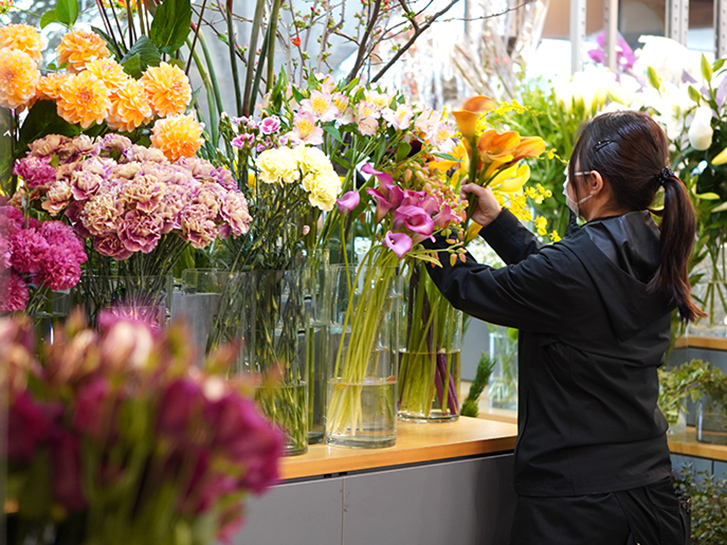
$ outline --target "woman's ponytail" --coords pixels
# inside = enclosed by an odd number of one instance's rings
[[[660,261],[654,277],[649,284],[650,288],[664,293],[675,302],[683,320],[690,322],[707,315],[696,306],[690,295],[691,290],[688,275],[688,265],[694,241],[696,229],[695,213],[685,186],[669,168],[665,168],[655,177],[664,190],[664,208],[658,213],[661,217],[660,228]]]

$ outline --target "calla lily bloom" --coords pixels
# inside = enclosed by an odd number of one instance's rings
[[[403,233],[395,233],[389,230],[384,237],[384,245],[395,253],[399,259],[403,258],[405,254],[411,250],[413,245],[412,239],[407,235]]]
[[[394,185],[393,179],[390,174],[384,173],[380,171],[375,170],[370,163],[366,163],[360,169],[363,173],[375,176],[381,185],[390,186]]]
[[[421,200],[426,197],[426,192],[423,191],[405,190],[403,192],[404,199],[400,203],[401,206],[420,206]]]
[[[423,209],[417,206],[401,206],[395,210],[394,214],[393,225],[393,229],[400,229],[403,225],[412,232],[428,236],[432,235],[434,228],[434,223],[430,215],[426,213]]]
[[[427,195],[419,202],[419,206],[426,212],[430,215],[432,215],[438,212],[440,207],[440,201],[435,196]]]
[[[489,111],[494,109],[497,107],[497,103],[489,97],[482,95],[477,95],[466,100],[463,105],[462,109],[465,110],[480,113]]]
[[[701,106],[696,109],[692,123],[688,131],[688,135],[689,141],[692,147],[697,150],[706,150],[711,146],[713,137],[713,130],[711,126],[711,122],[713,115],[712,109],[708,106]]]
[[[722,150],[719,154],[712,159],[711,164],[715,166],[718,166],[727,163],[727,146],[726,148]]]
[[[395,207],[392,203],[390,203],[382,193],[375,189],[369,188],[365,191],[370,195],[375,198],[377,202],[376,213],[375,215],[377,223],[381,222],[388,212]]]
[[[458,223],[462,222],[461,217],[453,213],[451,208],[448,204],[444,204],[441,211],[434,216],[433,220],[435,228],[443,228],[448,226],[451,222]]]
[[[349,212],[354,210],[358,205],[360,201],[360,197],[357,191],[352,190],[348,192],[343,195],[336,201],[339,213],[343,215]]]
[[[475,135],[476,126],[479,114],[471,111],[462,110],[458,111],[453,111],[452,114],[455,118],[458,127],[463,136],[467,139],[471,138]]]
[[[528,180],[530,176],[530,168],[526,163],[519,166],[516,164],[505,169],[496,175],[488,185],[494,190],[507,193],[513,193],[521,190],[524,185]]]
[[[477,146],[481,154],[481,159],[489,161],[498,160],[505,162],[512,160],[514,154],[521,140],[519,133],[515,131],[507,131],[499,134],[495,129],[491,129],[484,132],[478,140]]]
[[[528,157],[537,157],[544,153],[546,146],[545,141],[540,137],[534,136],[536,137],[521,137],[518,145],[513,155],[513,162]]]

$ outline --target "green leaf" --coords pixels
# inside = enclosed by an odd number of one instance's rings
[[[727,60],[727,58],[721,58],[714,62],[713,67],[713,71],[719,71]]]
[[[688,95],[692,100],[698,104],[702,103],[701,102],[701,95],[692,85],[688,85]]]
[[[161,62],[161,53],[155,44],[146,36],[141,35],[121,60],[120,64],[125,67],[125,71],[137,79],[140,78],[142,73],[150,66],[158,66]],[[133,58],[137,58],[130,64],[128,70],[125,64]],[[132,73],[130,69],[137,70],[137,61],[139,73]]]
[[[58,22],[58,18],[55,9],[51,9],[43,13],[40,19],[40,23],[39,24],[41,29],[45,28],[48,25],[54,22]]]
[[[702,54],[701,59],[701,69],[702,75],[706,82],[711,82],[713,73],[711,65],[704,54]]]
[[[114,42],[114,40],[102,30],[94,26],[90,26],[94,33],[102,37],[106,41],[107,45],[114,56],[116,61],[120,62],[124,55],[123,51],[119,48],[118,43]]]
[[[661,88],[661,79],[656,72],[652,67],[648,67],[647,72],[648,80],[651,85],[658,90]]]
[[[407,157],[411,150],[411,145],[405,142],[400,142],[397,147],[396,156],[396,161],[399,162],[403,161]]]
[[[330,135],[335,141],[339,142],[343,142],[340,132],[338,128],[332,125],[328,125],[323,127],[323,131]]]
[[[166,62],[171,65],[177,66],[181,69],[185,69],[186,67],[186,62],[181,59],[173,58],[169,58]]]
[[[60,134],[71,137],[77,136],[80,132],[80,127],[69,123],[60,117],[57,113],[56,104],[52,101],[47,101],[43,100],[36,103],[30,110],[20,130],[18,146],[16,153],[16,158],[24,155],[27,150],[29,144],[35,140],[49,134]]]
[[[56,5],[56,12],[58,20],[62,23],[70,27],[74,25],[77,19],[79,12],[78,0],[57,0]]]
[[[136,79],[142,78],[143,71],[140,54],[136,54],[128,57],[128,53],[124,61],[120,63],[126,73],[132,77]]]
[[[190,0],[165,0],[162,4],[158,6],[151,25],[149,36],[162,52],[169,54],[176,52],[184,43],[190,31],[191,26],[192,12]]]
[[[712,209],[712,213],[721,212],[727,210],[727,202],[723,202],[723,203],[719,205]]]

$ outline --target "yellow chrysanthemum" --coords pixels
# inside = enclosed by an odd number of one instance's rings
[[[8,48],[25,52],[36,62],[40,60],[42,55],[43,43],[40,35],[36,28],[26,24],[12,24],[8,25],[0,26],[0,48]]]
[[[57,110],[59,115],[69,123],[78,124],[87,129],[91,124],[104,122],[110,107],[109,91],[103,83],[91,73],[86,70],[78,74],[68,76],[59,87],[59,96],[57,100]]]
[[[0,51],[0,107],[11,109],[20,109],[26,106],[35,97],[37,84],[40,78],[40,73],[35,62],[28,54],[18,50],[13,50],[3,47]]]
[[[98,58],[107,58],[111,56],[105,41],[101,37],[94,33],[80,30],[75,30],[68,33],[63,36],[57,50],[59,55],[58,64],[61,65],[65,63],[68,71],[73,72],[79,72],[83,70],[88,61]]]
[[[144,86],[139,81],[132,79],[128,79],[122,87],[112,94],[110,98],[111,104],[110,110],[107,119],[107,124],[112,130],[116,130],[130,132],[144,123],[152,117],[152,110]]]
[[[192,157],[200,148],[203,142],[202,135],[202,126],[191,115],[173,115],[156,121],[154,125],[151,140],[152,146],[161,150],[169,161],[175,161],[182,157]]]
[[[66,74],[56,73],[51,73],[45,76],[41,76],[37,85],[37,100],[57,100],[60,95],[60,87],[67,77],[70,77]]]
[[[191,98],[191,88],[188,78],[181,69],[168,63],[162,62],[158,67],[149,67],[144,73],[140,81],[144,84],[155,115],[165,116],[183,113]]]
[[[93,74],[111,91],[122,88],[131,77],[123,70],[123,67],[112,58],[99,58],[86,62],[85,69]]]

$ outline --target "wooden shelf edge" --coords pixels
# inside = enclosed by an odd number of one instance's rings
[[[727,338],[707,337],[689,336],[691,337],[681,337],[677,339],[674,344],[675,348],[702,348],[727,351]]]

